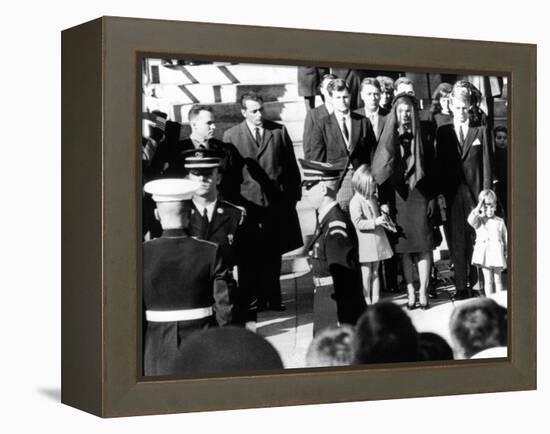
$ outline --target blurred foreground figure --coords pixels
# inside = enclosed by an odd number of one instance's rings
[[[311,367],[336,366],[344,366],[351,365],[352,361],[352,349],[353,329],[348,326],[341,326],[339,327],[330,327],[323,330],[314,338],[309,347],[306,356],[306,366]]]
[[[450,328],[452,343],[455,355],[457,359],[466,359],[474,357],[480,352],[491,349],[495,349],[493,354],[485,357],[506,357],[507,335],[507,310],[498,304],[493,299],[487,298],[477,298],[467,301],[455,308],[451,316],[450,323]],[[497,348],[503,351],[496,351]]]
[[[419,336],[408,315],[398,305],[384,301],[367,307],[366,311],[359,321],[356,330],[356,336],[354,342],[354,364],[366,364],[408,362],[423,360],[419,349]]]
[[[226,328],[213,329],[202,331],[189,338],[179,350],[175,358],[173,372],[177,375],[227,374],[242,371],[272,370],[283,369],[283,364],[277,351],[266,339],[249,330],[237,327],[224,327]]]

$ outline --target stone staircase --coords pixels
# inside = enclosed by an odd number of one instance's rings
[[[189,109],[195,104],[206,104],[213,108],[216,121],[216,138],[221,139],[225,130],[242,121],[242,117],[238,100],[244,92],[254,91],[263,96],[265,113],[266,118],[285,125],[293,142],[296,157],[300,159],[303,155],[302,143],[303,125],[306,114],[306,109],[303,98],[298,95],[297,74],[297,67],[293,66],[244,64],[222,62],[210,63],[184,62],[172,60],[147,59],[144,66],[143,111],[160,110],[168,114],[169,118],[182,124],[181,138],[189,136],[188,115]],[[421,102],[422,118],[428,118],[431,92],[444,77],[439,74],[406,73],[414,82],[417,95]],[[297,205],[304,238],[314,232],[314,213],[306,197]],[[507,125],[507,97],[505,84],[502,96],[493,100],[494,125]],[[316,103],[320,104],[322,100],[318,97]]]

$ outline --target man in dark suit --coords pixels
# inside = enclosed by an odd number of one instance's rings
[[[315,108],[315,98],[319,93],[319,87],[323,77],[329,70],[329,68],[302,66],[297,67],[298,95],[303,96],[306,104],[306,111]]]
[[[368,118],[371,123],[376,136],[377,142],[379,138],[384,126],[386,116],[388,111],[380,107],[381,91],[380,83],[375,78],[367,77],[362,80],[361,85],[360,95],[365,107],[355,110],[354,112]]]
[[[205,149],[218,151],[223,154],[222,164],[220,170],[223,175],[222,180],[219,186],[219,191],[223,198],[233,202],[238,198],[242,177],[240,170],[242,165],[239,153],[233,145],[221,141],[214,138],[214,133],[216,129],[215,118],[213,110],[210,106],[202,105],[193,105],[189,111],[188,116],[191,133],[189,138],[179,141],[172,146],[172,152],[173,156],[168,167],[165,172],[168,176],[182,176],[186,174],[182,164],[181,154],[186,151],[196,149]]]
[[[469,112],[471,105],[471,92],[468,88],[455,86],[451,93],[451,103],[450,107],[453,114],[453,123],[440,126],[436,133],[437,170],[439,171],[439,183],[440,193],[444,195],[447,207],[447,225],[450,251],[455,270],[455,281],[456,291],[455,298],[461,299],[471,297],[471,289],[476,279],[475,268],[470,265],[475,235],[474,231],[467,222],[467,217],[477,202],[479,193],[483,189],[491,188],[492,182],[492,147],[485,127],[471,124],[469,120]]]
[[[295,156],[292,142],[284,126],[263,118],[263,99],[256,93],[250,92],[241,97],[241,113],[246,120],[224,132],[223,141],[234,145],[242,157],[243,166],[241,171],[243,181],[240,188],[240,200],[235,204],[245,206],[249,223],[243,235],[243,248],[246,254],[239,272],[239,283],[260,292],[258,296],[260,307],[275,310],[285,310],[281,298],[280,276],[281,254],[301,247],[303,243],[296,205],[301,196],[300,175]]]
[[[218,247],[225,264],[237,272],[241,259],[241,254],[239,246],[241,231],[245,218],[245,210],[223,200],[219,197],[217,188],[223,178],[219,171],[224,155],[214,150],[206,149],[184,151],[182,155],[184,162],[184,166],[188,173],[187,179],[198,183],[199,187],[190,200],[184,201],[184,211],[183,216],[188,234],[194,237],[215,243]],[[255,302],[251,294],[245,293],[238,288],[236,282],[231,280],[231,297],[234,308],[233,323],[241,325],[256,322]],[[234,273],[234,277],[238,277],[238,273]]]
[[[143,243],[143,295],[144,317],[144,375],[173,375],[175,358],[179,348],[191,334],[204,328],[229,325],[232,321],[232,307],[228,286],[230,275],[228,268],[224,264],[218,248],[215,244],[190,237],[184,229],[183,210],[183,200],[187,199],[200,187],[194,182],[182,179],[162,179],[148,182],[143,188],[153,196],[156,206],[155,212],[161,223],[163,231],[162,237]]]
[[[330,101],[330,96],[328,92],[328,86],[332,80],[336,79],[336,76],[332,74],[325,74],[322,79],[320,86],[320,91],[324,98],[324,103],[321,105],[307,112],[304,123],[303,140],[302,144],[303,144],[304,155],[306,159],[309,158],[311,143],[311,138],[313,126],[318,123],[322,119],[328,117],[333,111],[332,105]]]
[[[308,247],[314,278],[316,284],[314,299],[314,333],[334,323],[336,319],[341,324],[347,324],[354,325],[366,308],[366,304],[363,294],[361,273],[358,255],[358,243],[356,231],[348,215],[343,212],[336,201],[336,191],[339,178],[346,166],[341,164],[335,164],[312,161],[300,160],[304,176],[303,184],[308,191],[308,199],[315,208],[317,218],[315,232]],[[330,313],[331,297],[336,303],[336,318],[328,318],[326,313]],[[327,276],[333,280],[327,281]]]
[[[344,164],[346,168],[342,174],[337,199],[343,210],[347,211],[353,192],[351,185],[351,178],[355,169],[362,164],[369,163],[376,148],[376,137],[369,119],[350,111],[350,93],[346,81],[339,79],[334,79],[327,87],[334,110],[332,114],[321,120],[312,128],[311,145],[306,158],[314,161]]]

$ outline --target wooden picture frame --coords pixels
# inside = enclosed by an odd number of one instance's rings
[[[62,34],[62,403],[105,417],[320,403],[536,389],[536,45],[365,34],[105,17],[65,30]],[[335,369],[299,369],[199,379],[144,380],[139,374],[141,316],[139,290],[141,276],[140,233],[139,124],[141,111],[139,90],[141,83],[140,58],[159,55],[200,59],[218,59],[267,64],[300,65],[328,64],[359,68],[377,68],[503,75],[509,77],[509,228],[511,257],[509,279],[509,354],[507,359],[339,368]]]

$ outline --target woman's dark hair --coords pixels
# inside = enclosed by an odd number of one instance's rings
[[[421,360],[419,349],[419,338],[416,330],[407,314],[398,306],[390,302],[381,302],[369,306],[357,324],[356,335],[354,342],[354,364],[361,364],[405,362]]]
[[[452,349],[445,339],[436,333],[428,332],[419,333],[419,341],[420,353],[422,354],[423,360],[427,361],[454,360]]]
[[[440,102],[440,98],[445,95],[450,95],[452,90],[452,85],[446,82],[442,82],[437,86],[432,95],[432,101],[430,111],[433,115],[440,113],[442,108]]]

